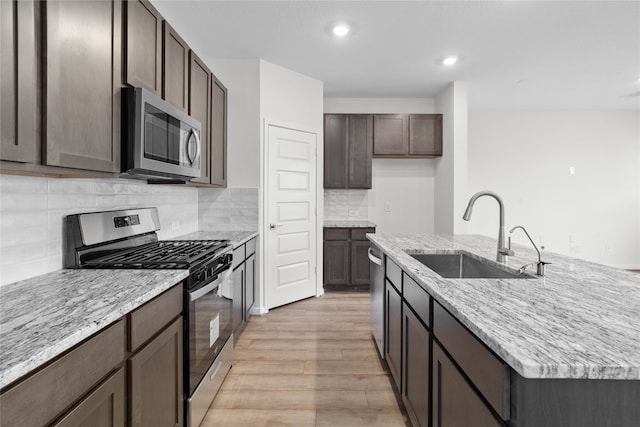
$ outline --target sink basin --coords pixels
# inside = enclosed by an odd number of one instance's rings
[[[484,261],[463,252],[454,252],[456,253],[438,254],[408,254],[444,278],[504,278],[513,279],[532,278],[528,275],[506,270],[506,268],[501,268],[496,265],[492,265],[488,260]]]

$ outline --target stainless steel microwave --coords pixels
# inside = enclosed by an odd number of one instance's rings
[[[164,181],[185,182],[200,176],[201,166],[201,123],[148,90],[137,87],[127,87],[122,89],[123,108],[122,139],[122,177],[146,179],[150,181]]]

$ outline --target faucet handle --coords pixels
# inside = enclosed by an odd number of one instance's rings
[[[499,248],[498,250],[498,254],[499,253],[506,256],[514,256],[514,251],[509,248]]]

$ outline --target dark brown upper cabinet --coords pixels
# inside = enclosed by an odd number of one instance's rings
[[[210,183],[217,186],[226,187],[227,181],[227,166],[226,162],[227,148],[227,89],[212,73],[211,119],[210,148]]]
[[[409,117],[409,155],[426,156],[442,156],[442,114],[411,114]]]
[[[201,142],[201,176],[192,180],[194,182],[210,184],[210,131],[211,109],[211,86],[212,76],[211,72],[200,58],[191,50],[189,56],[189,107],[188,114],[200,122],[201,126],[200,138]]]
[[[325,114],[324,123],[324,188],[338,188],[342,189],[351,188],[370,189],[372,184],[372,168],[371,163],[373,144],[373,116],[365,114]]]
[[[163,25],[163,87],[162,98],[186,112],[188,111],[188,82],[189,48],[187,44],[168,23],[164,20]]]
[[[107,172],[120,172],[120,140],[122,61],[122,3],[118,1],[77,2],[58,1],[41,3],[45,9],[45,47],[46,63],[44,67],[44,100],[43,126],[44,156],[43,162],[47,165]]]
[[[125,46],[126,50],[125,73],[125,83],[138,87],[144,87],[162,97],[162,26],[163,18],[148,0],[131,0],[126,2]]]
[[[374,155],[407,155],[408,151],[408,116],[405,114],[376,114],[374,120]]]
[[[394,158],[411,157],[426,158],[442,156],[442,114],[375,114],[374,119],[374,157],[385,157]]]
[[[39,122],[37,101],[38,97],[38,78],[36,21],[35,14],[36,2],[16,1],[1,1],[0,5],[1,11],[1,24],[0,29],[2,54],[0,58],[0,117],[1,159],[32,164],[36,159],[36,145]]]

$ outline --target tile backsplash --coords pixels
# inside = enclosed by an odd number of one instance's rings
[[[203,231],[258,231],[258,188],[233,188],[215,189],[201,188],[199,191],[199,228]]]
[[[332,190],[324,190],[324,219],[336,221],[351,220],[368,220],[368,190],[347,190],[336,189]],[[359,214],[356,216],[349,216],[349,211],[355,211]]]
[[[0,175],[0,285],[10,283],[63,268],[64,217],[69,214],[137,207],[158,207],[161,227],[158,238],[166,239],[201,230],[257,230],[258,189],[202,189],[187,187],[160,185],[150,185],[140,181],[120,179],[66,179],[5,175]]]

